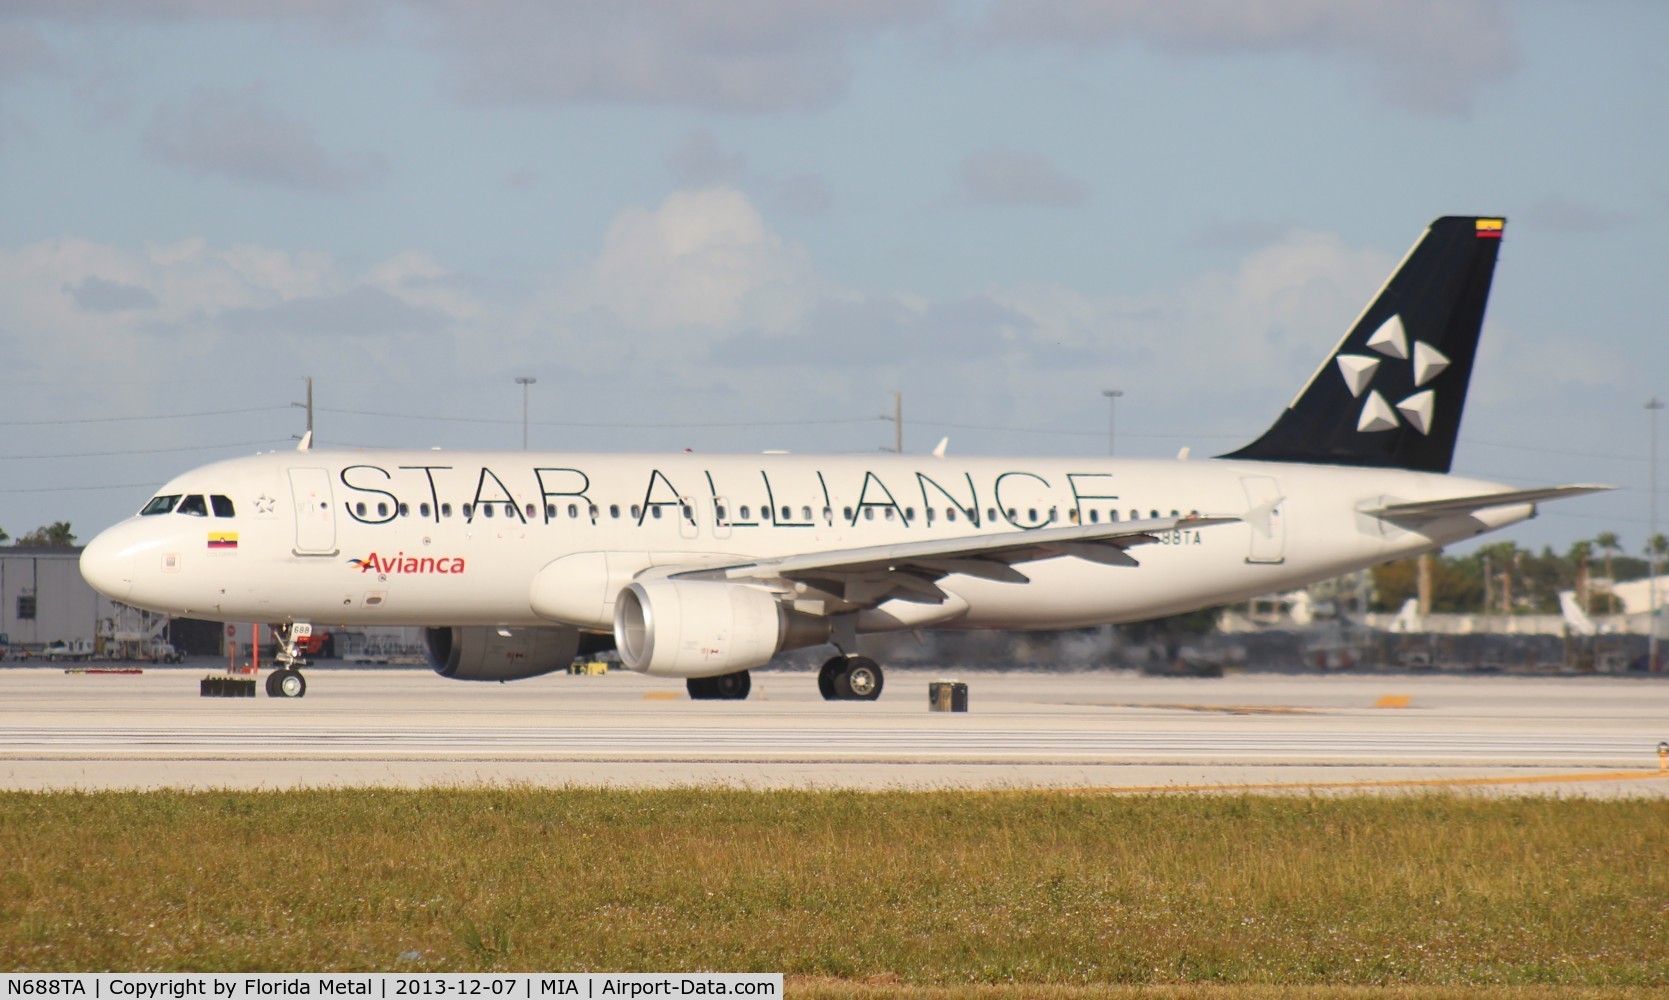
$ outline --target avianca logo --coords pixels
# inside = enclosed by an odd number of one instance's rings
[[[465,569],[465,559],[453,557],[410,556],[398,551],[394,557],[383,557],[374,552],[365,557],[348,560],[349,565],[357,566],[362,573],[372,572],[380,574],[462,574]]]

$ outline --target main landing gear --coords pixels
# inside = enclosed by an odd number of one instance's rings
[[[825,700],[863,700],[872,701],[878,699],[882,691],[884,680],[882,668],[872,659],[859,655],[840,655],[825,662],[819,672],[818,681],[819,690]]]
[[[741,700],[746,699],[751,689],[751,681],[749,672],[744,670],[735,673],[703,678],[688,678],[686,684],[689,695],[693,700]]]
[[[306,661],[302,658],[299,643],[301,639],[311,636],[311,625],[306,623],[294,623],[287,625],[274,625],[269,627],[279,641],[279,650],[276,657],[280,666],[267,675],[266,692],[269,697],[282,698],[299,698],[305,696],[307,684],[299,669]]]

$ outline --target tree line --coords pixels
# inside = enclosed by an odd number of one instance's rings
[[[1581,606],[1590,613],[1609,614],[1624,610],[1609,585],[1648,577],[1656,566],[1661,571],[1669,551],[1669,538],[1661,534],[1651,537],[1641,556],[1626,553],[1616,533],[1604,532],[1589,540],[1576,541],[1561,555],[1548,546],[1537,553],[1507,541],[1485,546],[1465,556],[1431,555],[1431,611],[1436,613],[1549,614],[1560,612],[1559,592],[1574,591]],[[1395,611],[1418,594],[1418,557],[1384,564],[1373,569],[1374,610]]]
[[[14,546],[22,548],[41,547],[73,547],[77,540],[69,521],[58,521],[37,528],[12,542]],[[0,544],[6,543],[11,537],[4,528],[0,528]]]

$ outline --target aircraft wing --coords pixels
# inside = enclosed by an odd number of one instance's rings
[[[1425,501],[1395,503],[1363,512],[1390,520],[1419,521],[1470,513],[1496,507],[1538,503],[1543,501],[1585,495],[1609,490],[1614,487],[1596,485],[1567,485]]]
[[[1137,566],[1127,549],[1156,541],[1158,533],[1236,522],[1240,518],[1187,516],[1006,532],[799,554],[723,567],[705,567],[674,574],[676,578],[745,580],[804,583],[835,594],[852,604],[871,605],[891,597],[926,604],[940,604],[947,596],[934,582],[954,573],[1003,582],[1026,583],[1030,579],[1015,566],[1029,562],[1060,557],[1074,557],[1107,565]]]

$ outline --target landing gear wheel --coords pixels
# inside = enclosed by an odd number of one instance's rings
[[[836,679],[846,668],[847,658],[843,656],[836,656],[825,662],[820,669],[818,676],[818,686],[821,696],[826,700],[835,700],[840,697],[836,689]]]
[[[744,670],[729,674],[703,678],[689,678],[686,682],[687,690],[692,700],[745,700],[751,689],[751,679],[748,671]]]
[[[884,680],[882,669],[875,661],[863,656],[851,656],[847,661],[845,670],[836,679],[836,691],[839,696],[846,699],[872,701],[878,699],[883,688]]]
[[[272,696],[286,698],[299,698],[304,696],[306,691],[306,681],[300,672],[290,668],[284,668],[274,672],[269,676],[268,690]]]

